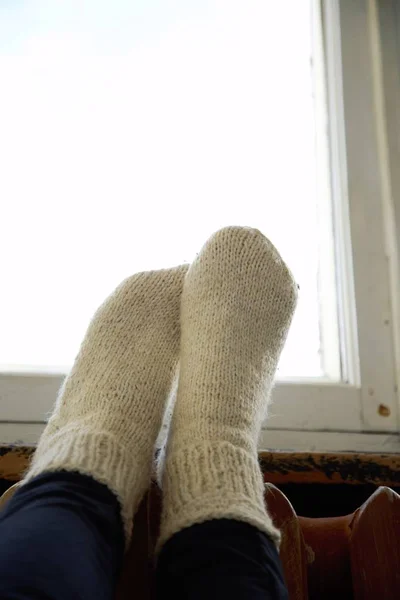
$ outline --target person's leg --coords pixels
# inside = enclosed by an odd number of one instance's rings
[[[219,598],[261,600],[288,600],[279,556],[275,544],[265,533],[246,523],[232,520],[218,519],[195,525],[180,531],[169,539],[163,547],[159,556],[156,575],[157,599],[173,597],[177,600],[199,600]]]
[[[217,598],[216,585],[223,585],[227,572],[231,573],[234,583],[243,572],[245,587],[233,586],[233,598],[250,598],[265,597],[265,590],[270,590],[270,598],[283,598],[278,557],[271,549],[270,539],[278,546],[280,537],[265,508],[263,479],[258,463],[257,442],[268,403],[275,372],[297,301],[297,287],[292,276],[273,245],[257,231],[244,228],[227,228],[212,236],[190,268],[184,283],[181,308],[181,356],[179,386],[167,446],[160,465],[163,493],[163,505],[159,549],[166,545],[160,556],[161,575],[183,567],[194,573],[193,578],[175,577],[176,586],[185,581],[188,587],[180,592],[182,598],[196,598],[201,580],[203,597]],[[167,548],[183,539],[182,531],[200,523],[197,533],[185,532],[194,545],[213,527],[227,527],[205,524],[226,519],[245,523],[251,528],[239,535],[236,526],[231,525],[225,533],[229,541],[227,545],[216,536],[211,546],[205,543],[198,563],[178,561]],[[236,565],[236,575],[230,570],[229,561]]]
[[[1,598],[15,598],[13,583],[31,591],[29,597],[63,598],[63,581],[54,595],[46,595],[43,568],[46,561],[54,570],[59,560],[65,561],[58,572],[76,588],[77,559],[72,553],[88,554],[85,563],[91,578],[78,597],[93,598],[92,589],[104,589],[110,597],[118,552],[106,531],[115,523],[115,499],[119,508],[126,547],[130,539],[133,517],[150,482],[155,441],[158,435],[178,360],[180,332],[180,298],[187,266],[173,269],[139,274],[125,281],[102,305],[92,320],[73,367],[60,392],[55,409],[40,440],[29,471],[1,519],[0,528],[2,571],[20,571],[20,581],[7,579],[11,583]],[[85,481],[74,479],[66,484],[64,471],[86,476]],[[106,509],[100,500],[99,514],[93,513],[97,496],[106,498]],[[59,473],[50,487],[48,481],[37,476]],[[109,559],[111,563],[105,573],[99,566]],[[24,569],[25,559],[29,553],[29,569]],[[94,550],[99,540],[101,549]],[[40,552],[35,553],[41,539]],[[40,571],[44,578],[36,576]]]
[[[122,559],[124,547],[124,536],[119,504],[115,495],[104,485],[87,476],[71,472],[43,473],[20,488],[0,513],[0,598],[6,600],[33,600],[45,598],[61,600],[75,598],[95,598],[99,600],[112,598],[118,572]]]

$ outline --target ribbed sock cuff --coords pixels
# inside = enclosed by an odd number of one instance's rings
[[[26,483],[38,475],[46,472],[67,471],[73,471],[90,476],[99,482],[106,485],[116,496],[121,506],[121,515],[124,526],[126,545],[130,543],[133,516],[144,493],[150,481],[151,465],[140,464],[135,460],[131,447],[129,451],[121,445],[116,438],[107,433],[87,431],[81,432],[68,428],[41,440],[30,467],[22,483]]]
[[[267,534],[279,546],[280,534],[273,524],[265,508],[264,499],[264,485],[257,457],[251,455],[246,451],[227,442],[203,442],[172,451],[167,457],[163,479],[163,512],[158,550],[175,533],[194,524],[216,519],[228,518],[249,523]]]

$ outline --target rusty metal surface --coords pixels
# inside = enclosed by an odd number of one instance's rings
[[[276,484],[291,483],[361,484],[370,483],[378,485],[400,486],[400,455],[389,454],[347,453],[271,452],[263,452],[259,455],[262,470],[269,482]],[[18,481],[27,468],[35,447],[21,446],[0,446],[0,479],[11,481]]]
[[[10,481],[19,481],[27,468],[34,451],[34,447],[18,446],[0,446],[0,479],[4,479]]]
[[[276,484],[289,483],[360,484],[370,483],[378,485],[400,485],[400,455],[388,454],[350,453],[315,453],[265,452],[260,454],[260,462],[262,470],[268,477],[268,481]]]

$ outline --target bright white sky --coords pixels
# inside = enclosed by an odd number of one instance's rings
[[[5,368],[55,368],[71,364],[90,317],[100,302],[125,277],[140,270],[165,267],[191,260],[212,231],[229,224],[256,226],[272,239],[295,274],[301,288],[300,303],[280,367],[280,375],[321,375],[317,285],[318,243],[311,57],[310,5],[307,0],[278,2],[271,0],[114,0],[10,0],[0,3],[0,180],[1,226],[0,363]]]

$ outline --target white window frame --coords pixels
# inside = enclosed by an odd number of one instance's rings
[[[398,381],[399,371],[399,275],[395,216],[400,217],[400,207],[393,202],[395,188],[400,191],[397,163],[393,158],[396,147],[395,112],[400,104],[392,99],[399,97],[398,79],[392,77],[389,68],[393,60],[400,61],[400,56],[396,56],[396,24],[390,13],[391,0],[380,4],[375,0],[321,0],[315,4],[322,27],[326,90],[327,159],[331,182],[337,273],[336,283],[338,304],[330,307],[330,314],[336,310],[342,325],[340,333],[342,384],[326,379],[280,380],[275,386],[269,418],[262,432],[260,447],[264,449],[325,450],[369,450],[388,452],[400,450]],[[52,406],[64,376],[57,374],[27,374],[0,374],[0,443],[35,443],[44,427],[45,416]],[[323,316],[323,328],[330,328],[330,319]],[[336,372],[340,366],[328,364],[328,371]]]

